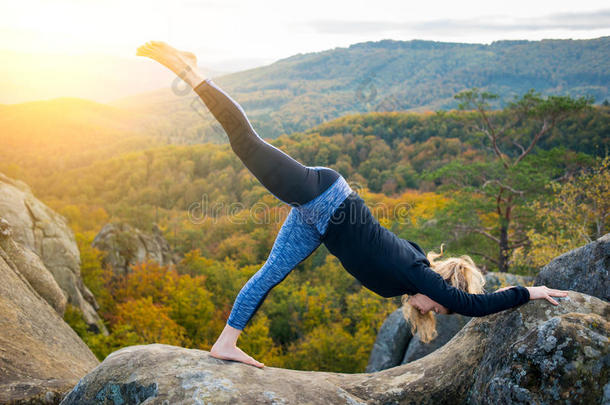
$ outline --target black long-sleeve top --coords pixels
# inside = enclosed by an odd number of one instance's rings
[[[503,291],[483,294],[471,294],[454,287],[442,278],[440,274],[432,270],[424,252],[416,243],[400,238],[383,226],[375,219],[358,193],[352,192],[334,213],[326,231],[322,237],[322,241],[331,253],[338,257],[345,269],[369,289],[384,297],[421,293],[425,295],[454,312],[468,316],[483,316],[524,304],[530,300],[529,290],[522,286],[517,286]]]

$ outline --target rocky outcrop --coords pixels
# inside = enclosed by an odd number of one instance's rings
[[[365,372],[375,372],[417,360],[434,351],[448,342],[471,318],[457,314],[449,315],[435,314],[438,336],[429,343],[423,343],[419,338],[419,334],[412,335],[410,326],[404,318],[401,308],[397,308],[384,322],[378,332]]]
[[[366,369],[366,372],[374,372],[400,365],[408,345],[412,338],[412,334],[409,325],[405,319],[400,307],[387,317],[378,331],[375,342],[372,349]]]
[[[85,320],[92,330],[105,331],[103,324],[96,312],[98,305],[93,295],[83,283],[80,273],[80,254],[74,236],[65,219],[35,198],[25,183],[13,180],[0,173],[0,216],[6,219],[11,226],[14,241],[34,252],[49,271],[65,295],[69,303],[80,309]]]
[[[550,288],[578,291],[610,301],[610,233],[588,244],[557,257],[541,269],[535,280],[534,285],[544,285]]]
[[[6,222],[1,222],[0,245],[0,404],[49,404],[58,403],[83,375],[90,371],[99,363],[93,354],[73,330],[63,320],[58,312],[63,312],[66,300],[58,286],[39,260],[36,255],[12,240]],[[33,288],[29,280],[38,287]],[[44,298],[39,290],[47,294]],[[54,308],[47,301],[56,304]]]
[[[147,234],[125,223],[110,223],[105,225],[95,238],[93,242],[94,247],[105,253],[102,259],[104,265],[112,269],[115,274],[124,275],[131,271],[130,268],[137,263],[152,260],[162,265],[174,264],[176,260],[167,242],[164,238],[160,229],[154,224],[151,234]]]
[[[62,318],[66,307],[67,300],[63,292],[51,274],[37,255],[28,249],[23,247],[12,239],[12,230],[9,224],[4,218],[0,218],[0,255],[11,268],[25,277],[29,284]]]
[[[403,358],[399,364],[405,364],[419,359],[425,356],[441,347],[451,340],[468,322],[472,318],[458,314],[449,315],[439,314],[434,314],[437,324],[437,337],[428,343],[424,343],[420,340],[420,336],[417,332],[410,341]]]
[[[288,370],[270,367],[260,369],[240,363],[215,359],[208,352],[158,344],[128,347],[112,353],[96,368],[79,382],[63,401],[61,405],[121,403],[180,404],[204,403],[293,404],[311,403],[316,404],[404,404],[408,403],[427,404],[480,404],[553,403],[592,404],[601,402],[610,367],[607,360],[610,353],[608,344],[610,304],[597,298],[571,291],[569,297],[559,298],[560,306],[553,306],[545,300],[532,301],[519,307],[485,317],[472,319],[449,343],[425,357],[411,363],[374,373],[350,374]]]
[[[438,336],[429,343],[422,343],[417,332],[414,337],[410,331],[410,327],[403,317],[401,308],[397,308],[384,322],[378,333],[366,368],[366,372],[375,372],[419,359],[439,348],[450,340],[471,318],[457,314],[451,315],[435,314]],[[524,276],[499,272],[488,272],[485,276],[485,291],[492,292],[501,287],[512,285],[531,285],[533,277]]]

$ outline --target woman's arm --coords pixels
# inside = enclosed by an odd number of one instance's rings
[[[568,295],[568,291],[562,290],[552,289],[545,286],[532,286],[530,287],[525,287],[528,291],[530,295],[530,300],[541,299],[545,299],[554,305],[559,305],[559,303],[551,297],[560,297]],[[496,292],[502,291],[511,288],[515,286],[507,286],[496,290]]]
[[[502,291],[484,294],[471,294],[452,286],[444,280],[440,274],[434,271],[425,263],[420,261],[415,264],[413,270],[409,272],[410,281],[417,288],[418,292],[427,296],[452,311],[463,315],[479,317],[484,316],[522,305],[530,300],[530,292],[526,287],[520,286],[512,287]]]

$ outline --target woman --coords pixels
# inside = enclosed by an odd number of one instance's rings
[[[260,306],[271,289],[285,278],[294,267],[306,258],[322,243],[340,260],[345,269],[369,289],[385,297],[409,296],[407,303],[425,316],[432,316],[429,311],[446,314],[452,312],[473,316],[483,316],[521,305],[531,299],[546,299],[555,305],[559,304],[550,297],[566,296],[567,292],[543,287],[508,287],[489,294],[471,294],[453,286],[434,270],[422,249],[415,243],[400,238],[379,224],[358,194],[351,189],[344,178],[334,170],[324,167],[306,167],[258,136],[240,106],[209,79],[202,78],[197,70],[196,58],[192,53],[179,51],[164,43],[152,41],[138,48],[137,55],[149,57],[170,69],[194,89],[227,133],[231,147],[251,173],[275,196],[292,207],[276,238],[268,259],[259,271],[246,283],[237,296],[226,326],[209,353],[216,358],[239,361],[259,367],[265,367],[236,346],[238,336]]]

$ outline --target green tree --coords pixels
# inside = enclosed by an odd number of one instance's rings
[[[520,188],[528,182],[528,176],[535,174],[535,167],[530,166],[530,170],[522,170],[527,158],[541,139],[549,135],[559,122],[588,108],[593,101],[589,98],[583,97],[576,99],[569,96],[551,96],[544,98],[533,90],[514,100],[504,109],[502,114],[490,114],[490,101],[497,99],[497,95],[474,88],[457,94],[455,98],[460,101],[459,109],[473,109],[476,113],[470,125],[470,130],[477,133],[483,140],[484,146],[491,150],[493,159],[490,163],[481,167],[480,176],[482,182],[477,185],[476,190],[486,197],[489,209],[493,205],[495,223],[489,225],[481,223],[468,225],[464,230],[482,235],[493,243],[497,248],[495,263],[500,271],[508,271],[510,257],[513,250],[528,243],[528,238],[516,224],[520,219],[514,216],[515,207],[528,195],[528,190]]]
[[[544,265],[557,256],[599,238],[608,232],[610,228],[610,156],[606,156],[593,170],[584,172],[569,178],[564,184],[557,181],[551,182],[547,187],[552,190],[552,199],[538,199],[531,204],[539,223],[539,227],[530,229],[527,234],[531,244],[530,249],[526,250],[522,248],[516,249],[513,253],[513,258],[516,263],[524,266],[538,268]]]

